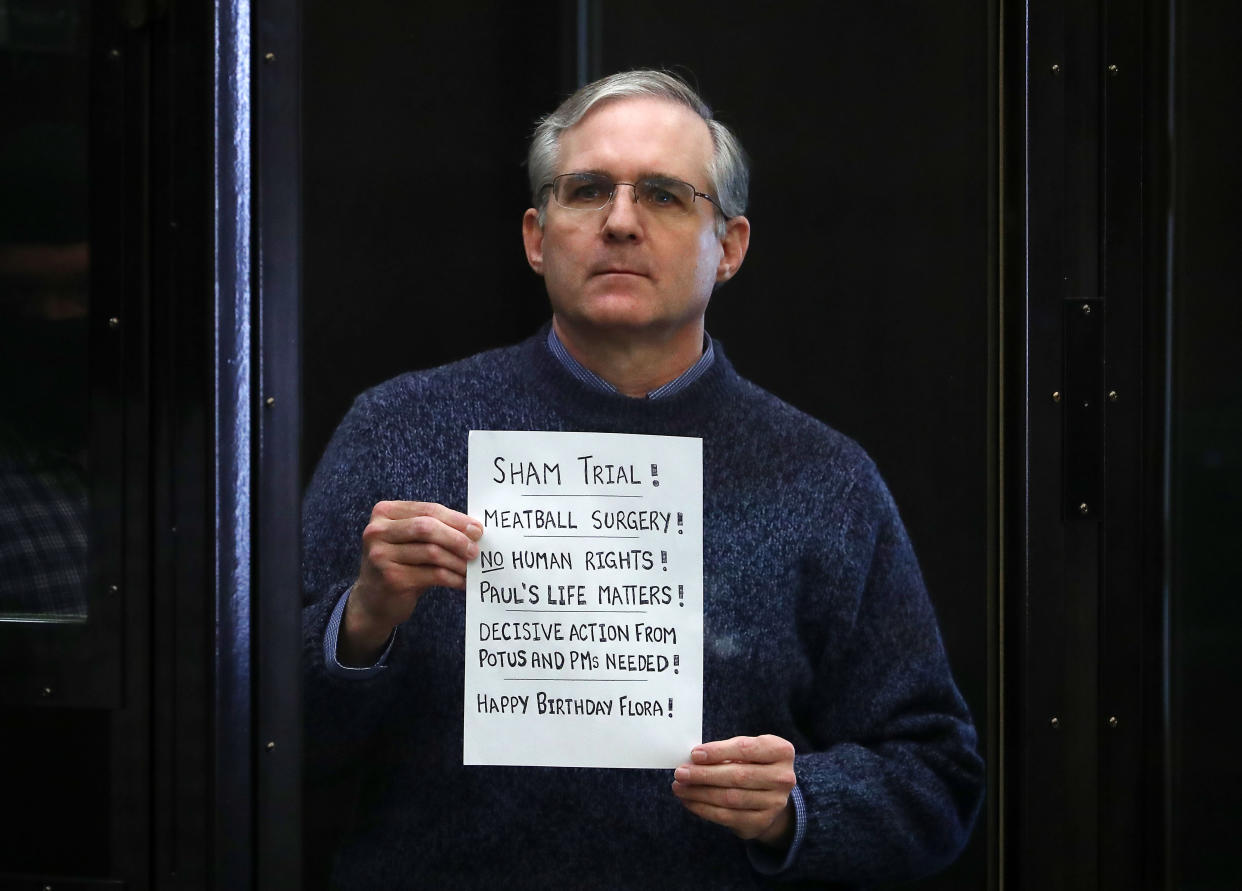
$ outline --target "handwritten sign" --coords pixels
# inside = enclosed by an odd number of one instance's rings
[[[702,441],[691,438],[599,433],[471,431],[469,443],[469,514],[485,523],[479,556],[467,566],[463,763],[494,765],[672,768],[686,761],[693,746],[701,741],[702,695]]]

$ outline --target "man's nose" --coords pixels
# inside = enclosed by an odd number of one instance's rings
[[[642,230],[636,187],[628,183],[616,183],[611,202],[607,205],[604,226],[604,234],[610,237],[636,239],[641,236]],[[624,186],[629,191],[623,191]]]

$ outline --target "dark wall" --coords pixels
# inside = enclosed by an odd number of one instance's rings
[[[560,21],[555,4],[410,4],[366,0],[354,4],[305,4],[303,102],[304,198],[304,478],[308,478],[332,430],[361,390],[411,368],[431,367],[530,334],[547,314],[541,284],[526,265],[520,237],[521,216],[528,204],[524,165],[526,140],[535,120],[559,94]]]
[[[604,72],[638,66],[673,67],[699,86],[720,117],[737,131],[753,159],[750,254],[739,277],[717,293],[707,323],[743,374],[860,441],[876,459],[897,499],[923,565],[955,671],[983,735],[987,722],[988,505],[992,178],[991,35],[987,0],[931,5],[917,2],[753,5],[639,0],[623,5],[598,4],[597,67]],[[486,4],[467,10],[370,2],[343,8],[321,3],[306,6],[305,142],[305,453],[308,475],[334,425],[360,389],[406,369],[430,366],[527,335],[547,313],[542,287],[525,265],[519,237],[520,216],[528,204],[522,161],[529,129],[573,86],[564,74],[575,51],[554,6]],[[985,882],[987,836],[982,827],[942,887],[982,887]]]
[[[1170,548],[1169,597],[1171,657],[1172,823],[1173,885],[1190,890],[1236,888],[1239,873],[1237,839],[1242,819],[1242,775],[1234,744],[1242,730],[1236,707],[1229,707],[1242,680],[1242,599],[1242,573],[1235,549],[1242,538],[1242,371],[1238,348],[1242,311],[1239,258],[1242,139],[1236,116],[1242,101],[1242,11],[1236,4],[1176,3],[1173,92],[1173,256],[1171,338]]]

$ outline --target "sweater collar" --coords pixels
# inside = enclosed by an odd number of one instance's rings
[[[540,398],[552,404],[564,421],[564,429],[590,430],[608,432],[658,433],[672,435],[702,435],[703,430],[730,417],[744,389],[744,382],[734,371],[719,340],[712,340],[713,360],[698,377],[676,392],[657,399],[632,398],[615,392],[602,391],[580,380],[553,353],[548,344],[549,322],[520,346],[529,384]]]
[[[574,358],[557,335],[554,327],[549,324],[546,342],[549,350],[565,367],[569,373],[584,384],[604,393],[619,393],[614,386]],[[645,399],[658,399],[670,397],[690,386],[707,372],[715,361],[715,351],[712,339],[705,332],[703,350],[698,360],[689,368],[677,377],[648,392]]]

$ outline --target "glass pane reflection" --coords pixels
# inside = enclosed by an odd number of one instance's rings
[[[0,462],[0,621],[81,621],[85,619],[88,542],[88,377],[89,271],[87,141],[87,30],[83,5],[75,0],[36,3],[11,0],[0,5],[0,135]]]

